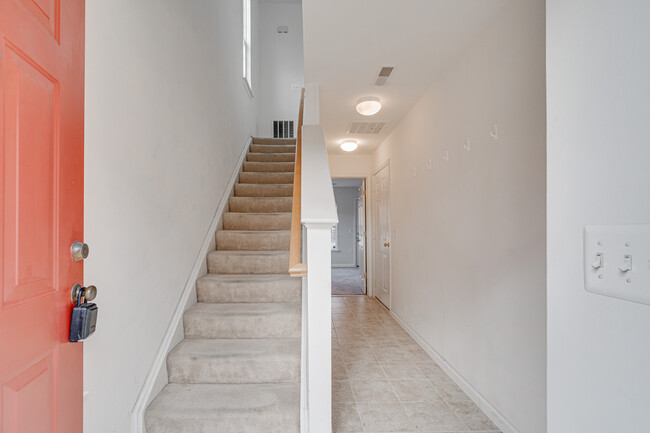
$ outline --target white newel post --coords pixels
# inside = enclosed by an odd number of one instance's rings
[[[332,385],[331,372],[331,233],[332,223],[305,223],[307,235],[307,261],[308,265],[307,286],[308,290],[307,297],[307,363],[309,419],[309,433],[332,433],[331,389]]]

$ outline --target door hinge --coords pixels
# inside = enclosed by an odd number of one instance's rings
[[[363,277],[365,279],[367,279],[367,273],[364,272]]]
[[[366,193],[366,191],[365,187],[362,191],[362,193],[365,197]]]

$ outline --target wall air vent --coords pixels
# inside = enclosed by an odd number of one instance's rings
[[[394,67],[382,67],[376,80],[374,84],[377,86],[385,86],[387,83],[387,81],[393,71]]]
[[[385,122],[351,122],[347,130],[347,134],[380,134],[386,124]]]
[[[295,138],[294,133],[294,121],[273,121],[273,138]]]

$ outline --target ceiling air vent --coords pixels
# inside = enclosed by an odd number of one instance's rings
[[[347,130],[347,134],[377,134],[381,133],[382,129],[387,124],[384,122],[351,122]]]
[[[273,121],[273,138],[295,138],[294,133],[294,121],[279,121],[275,120],[277,121]]]
[[[387,82],[388,79],[393,71],[394,67],[382,67],[376,80],[374,84],[377,86],[385,86]]]

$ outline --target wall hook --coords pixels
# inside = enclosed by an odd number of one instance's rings
[[[463,146],[466,151],[470,152],[471,150],[471,141],[470,137],[467,137],[464,145]]]
[[[498,124],[494,123],[490,132],[490,135],[495,141],[498,140]]]

